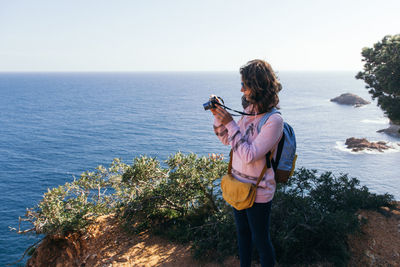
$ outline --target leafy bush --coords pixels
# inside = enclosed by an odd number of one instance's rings
[[[56,188],[50,189],[44,195],[40,203],[35,207],[27,210],[24,220],[33,224],[34,228],[23,232],[28,232],[33,229],[37,234],[54,235],[64,235],[69,232],[84,230],[87,225],[91,223],[93,219],[100,215],[108,214],[114,211],[121,204],[117,194],[107,193],[107,191],[115,191],[119,188],[118,184],[120,183],[122,174],[124,173],[127,166],[118,159],[114,159],[109,169],[99,165],[94,172],[86,172],[82,173],[79,179]]]
[[[158,164],[153,163],[154,159],[146,159],[139,165],[137,160],[127,171],[123,176],[123,182],[126,186],[135,187],[141,187],[142,191],[124,207],[122,214],[128,224],[135,224],[138,232],[149,226],[175,240],[184,241],[189,241],[191,237],[183,228],[188,229],[202,225],[209,215],[219,212],[225,205],[220,196],[219,184],[216,182],[227,170],[227,164],[223,161],[221,156],[213,158],[199,157],[195,154],[185,155],[180,152],[169,158],[166,162],[168,169],[161,169]],[[158,166],[152,172],[151,178],[147,179],[147,185],[142,184],[144,180],[141,176],[147,165],[154,166]]]
[[[360,181],[354,178],[349,178],[347,174],[343,174],[337,177],[330,172],[325,172],[318,176],[316,171],[300,168],[286,185],[280,186],[277,190],[272,207],[272,213],[271,233],[278,259],[284,263],[305,263],[323,261],[331,262],[338,266],[344,266],[349,258],[349,251],[347,245],[347,236],[357,231],[360,225],[355,213],[360,209],[377,209],[382,206],[390,206],[394,198],[390,195],[377,195],[369,192],[365,186],[360,186]]]
[[[27,218],[34,224],[36,233],[53,234],[62,234],[68,231],[81,231],[98,215],[113,213],[118,214],[126,229],[134,233],[149,230],[166,237],[173,241],[190,243],[194,257],[201,260],[217,259],[221,261],[228,255],[233,255],[237,252],[235,226],[232,211],[222,198],[219,186],[220,177],[227,172],[227,164],[221,155],[206,157],[199,157],[194,154],[185,155],[177,152],[167,160],[163,168],[157,159],[144,156],[135,159],[130,167],[115,159],[109,169],[99,166],[95,172],[84,172],[78,180],[48,191],[37,207],[28,211]],[[393,199],[391,195],[379,195],[371,193],[356,179],[344,174],[337,177],[328,171],[317,176],[317,171],[300,168],[287,184],[278,186],[273,202],[271,217],[271,235],[280,265],[296,263],[331,262],[338,266],[345,265],[349,256],[346,237],[360,228],[356,213],[358,209],[376,209],[382,206],[389,206]]]

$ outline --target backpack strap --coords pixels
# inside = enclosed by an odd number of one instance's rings
[[[266,164],[267,168],[271,168],[271,151],[269,151],[266,155]]]
[[[271,159],[272,163],[272,166],[275,172],[276,172],[282,153],[285,139],[285,133],[283,132],[282,136],[278,144],[276,157],[274,161],[274,159]]]
[[[282,153],[282,149],[284,144],[284,133],[278,145],[276,160],[273,159],[270,150],[266,155],[266,159],[267,167],[270,168],[272,167],[276,173],[276,170]],[[266,123],[270,116],[276,113],[281,114],[276,108],[272,108],[270,112],[266,113],[261,119],[257,127],[258,134],[259,133],[260,133],[262,126]]]
[[[272,108],[270,112],[266,113],[261,119],[257,127],[258,134],[259,133],[260,133],[262,126],[266,123],[270,116],[276,113],[281,114],[276,108]]]

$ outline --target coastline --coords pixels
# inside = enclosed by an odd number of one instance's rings
[[[400,125],[390,123],[390,126],[387,128],[376,131],[379,133],[384,133],[395,137],[399,137],[400,139]]]

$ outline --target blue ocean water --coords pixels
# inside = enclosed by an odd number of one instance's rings
[[[229,148],[221,145],[212,130],[212,114],[203,110],[202,104],[207,101],[210,94],[216,94],[222,97],[227,105],[240,110],[240,75],[234,72],[164,72],[139,73],[0,73],[0,241],[0,265],[16,261],[28,246],[36,241],[37,237],[31,235],[21,236],[9,231],[8,226],[18,228],[18,216],[25,214],[25,209],[38,203],[47,188],[51,188],[72,180],[86,170],[92,170],[99,165],[107,165],[115,158],[120,158],[127,163],[131,163],[133,158],[145,154],[163,160],[177,151],[192,152],[202,155],[210,153],[229,153]],[[375,103],[359,108],[338,105],[328,100],[346,92],[355,93],[370,101],[370,97],[362,81],[356,80],[353,72],[280,72],[279,76],[284,88],[280,95],[282,116],[296,129],[299,156],[297,165],[324,171],[332,171],[336,174],[347,173],[352,177],[356,177],[373,192],[382,193],[388,192],[400,199],[399,163],[400,159],[400,139],[376,131],[389,126],[389,122]],[[352,153],[343,146],[348,137],[364,137],[372,141],[389,141],[395,149],[382,153]]]

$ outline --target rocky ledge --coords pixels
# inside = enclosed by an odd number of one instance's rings
[[[76,233],[70,234],[64,237],[56,236],[47,236],[35,251],[26,264],[27,267],[50,266],[61,267],[65,266],[72,267],[100,267],[109,266],[116,267],[139,266],[154,266],[173,267],[177,266],[204,267],[216,267],[221,266],[217,260],[207,263],[201,263],[192,258],[191,252],[189,244],[180,244],[174,243],[160,237],[152,235],[147,232],[136,234],[128,234],[118,218],[113,214],[99,217],[88,228],[84,233]],[[225,260],[222,266],[239,266],[239,262],[233,255]]]
[[[345,144],[348,148],[352,149],[353,152],[357,152],[365,150],[369,150],[371,151],[376,150],[380,152],[385,152],[383,151],[391,148],[394,148],[386,144],[388,143],[383,141],[375,142],[369,142],[367,139],[363,138],[357,138],[351,137],[346,140]]]
[[[393,124],[391,123],[389,127],[389,128],[376,131],[378,132],[382,132],[392,136],[399,137],[400,137],[400,125]]]
[[[345,93],[341,95],[330,100],[331,102],[335,102],[341,104],[347,105],[351,105],[357,107],[363,106],[364,105],[372,103],[371,102],[367,101],[360,97],[354,94],[349,93]]]

